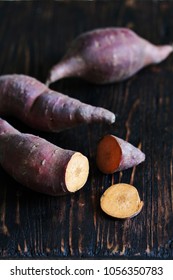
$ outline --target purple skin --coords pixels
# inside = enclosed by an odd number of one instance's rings
[[[145,161],[145,154],[139,149],[134,146],[128,142],[120,138],[114,136],[118,142],[121,148],[122,152],[122,154],[120,164],[117,170],[115,171],[120,171],[125,170],[134,166],[136,166],[142,162]]]
[[[63,195],[70,192],[69,191],[66,186],[65,177],[66,167],[71,158],[75,153],[75,152],[69,150],[65,150],[60,148],[41,138],[30,134],[24,134],[13,128],[9,123],[4,120],[0,118],[0,164],[4,169],[10,175],[17,181],[23,185],[35,191],[54,196]]]
[[[83,103],[78,100],[51,90],[41,82],[31,77],[23,75],[12,75],[5,75],[0,77],[0,116],[12,116],[18,118],[25,123],[33,128],[45,131],[57,132],[81,124],[85,124],[97,122],[104,122],[110,124],[115,122],[115,115],[111,112],[103,108],[93,106]]]
[[[147,41],[139,36],[131,30],[126,28],[113,28],[98,29],[84,33],[78,37],[72,43],[63,59],[50,70],[46,83],[47,85],[60,79],[68,77],[80,77],[92,83],[99,84],[105,84],[124,80],[130,77],[147,65],[158,63],[165,59],[173,50],[172,45],[156,46]]]

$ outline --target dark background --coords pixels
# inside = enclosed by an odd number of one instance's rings
[[[64,148],[81,151],[90,159],[90,175],[87,183],[83,189],[72,195],[61,197],[52,197],[36,193],[21,186],[11,178],[0,167],[0,258],[102,258],[173,259],[173,171],[172,167],[173,151],[173,55],[170,55],[165,61],[158,65],[147,67],[125,82],[102,86],[93,85],[78,79],[65,79],[53,84],[52,88],[93,105],[105,107],[118,115],[116,124],[111,128],[100,125],[82,126],[56,134],[37,131],[32,130],[15,119],[8,119],[12,124],[23,132],[30,132],[39,135]],[[76,36],[85,31],[100,27],[118,26],[129,27],[141,36],[156,44],[165,44],[173,42],[173,1],[139,1],[130,0],[126,1],[70,1],[46,2],[34,1],[0,2],[0,74],[22,73],[35,77],[44,83],[49,69],[63,56],[70,43]],[[96,144],[101,135],[109,132],[127,140],[134,145],[141,148],[146,154],[146,161],[137,167],[112,175],[102,175],[95,166],[95,156]],[[133,219],[121,220],[113,219],[102,212],[100,208],[100,197],[106,188],[112,184],[117,182],[132,183],[138,190],[141,198],[144,202],[144,207],[141,213]]]

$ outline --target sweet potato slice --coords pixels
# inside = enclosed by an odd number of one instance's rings
[[[137,190],[134,186],[127,184],[121,183],[110,186],[106,191],[105,191],[101,198],[100,202],[102,210],[107,214],[113,217],[122,219],[127,218],[131,218],[139,214],[142,209],[143,205],[143,201],[141,201]]]

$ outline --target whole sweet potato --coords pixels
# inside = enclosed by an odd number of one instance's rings
[[[79,36],[73,41],[62,60],[54,66],[52,68],[49,73],[47,80],[47,84],[49,84],[63,78],[70,77],[80,77],[90,82],[97,84],[103,84],[121,81],[130,77],[147,65],[161,62],[163,60],[173,51],[173,47],[170,45],[156,46],[139,36],[131,30],[126,28],[108,28],[98,29],[84,33]]]
[[[78,100],[52,90],[34,78],[24,75],[17,75],[5,75],[0,77],[0,116],[13,116],[20,119],[28,125],[36,129],[55,132],[69,128],[81,124],[85,124],[97,122],[105,122],[109,124],[113,123],[115,120],[115,114],[103,108],[93,106],[83,103]]]
[[[0,118],[0,164],[8,174],[21,184],[35,191],[40,192],[54,196],[62,195],[75,192],[83,187],[87,181],[89,170],[89,165],[87,157],[78,152],[76,152],[69,150],[65,150],[56,146],[42,138],[34,135],[21,133],[4,120]]]

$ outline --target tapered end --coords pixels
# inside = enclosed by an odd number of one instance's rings
[[[105,123],[109,124],[113,124],[116,120],[116,115],[112,112],[108,110],[101,107],[92,107],[93,112],[92,115],[93,119],[95,119],[95,121],[105,122]]]
[[[173,51],[173,45],[166,45],[164,46],[159,46],[158,49],[158,54],[159,52],[158,58],[156,62],[157,63],[161,62],[162,61],[168,57]]]
[[[78,120],[81,120],[81,122],[90,123],[97,123],[101,122],[109,124],[113,124],[114,123],[116,119],[116,115],[112,112],[108,110],[101,107],[95,107],[87,104],[83,104],[83,106],[81,106],[77,113],[77,116]]]
[[[136,166],[141,163],[145,160],[145,154],[138,148],[134,146],[128,142],[124,140],[117,137],[116,138],[121,148],[122,152],[122,157],[118,170],[119,171],[123,170]]]
[[[56,64],[58,65],[52,67],[49,72],[45,83],[45,84],[48,88],[50,84],[64,77],[62,76],[66,74],[61,73],[63,72],[62,71],[61,66],[59,69],[59,64]]]
[[[73,56],[75,57],[65,57],[59,62],[52,67],[49,72],[48,75],[46,82],[46,85],[49,85],[54,82],[64,78],[71,77],[76,77],[74,76],[80,77],[85,69],[86,66],[82,58]]]
[[[45,83],[45,84],[48,88],[51,83],[51,81],[49,77],[48,77]]]
[[[97,108],[96,113],[100,110],[100,117],[98,113],[98,117],[99,117],[101,121],[103,121],[108,124],[112,124],[115,123],[116,119],[116,115],[112,112],[103,108]],[[101,111],[102,109],[102,113]]]
[[[156,64],[161,62],[167,58],[173,51],[173,45],[169,45],[157,46],[151,44],[147,44],[147,46],[145,50],[146,54],[145,63],[147,65],[152,63],[156,63]]]

